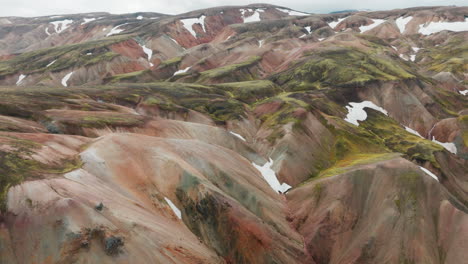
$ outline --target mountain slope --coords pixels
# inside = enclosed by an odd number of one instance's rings
[[[465,263],[468,228],[468,121],[467,76],[468,7],[425,7],[373,12],[360,11],[331,14],[309,14],[265,4],[218,7],[173,16],[156,13],[117,14],[97,13],[35,18],[0,17],[0,239],[0,263],[263,263]]]

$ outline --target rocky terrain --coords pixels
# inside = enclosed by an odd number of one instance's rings
[[[0,17],[0,263],[334,263],[468,263],[468,7],[423,7],[371,12],[358,11],[329,14],[310,14],[272,5],[258,4],[205,9],[174,16],[157,13],[122,14],[94,13],[29,18]]]

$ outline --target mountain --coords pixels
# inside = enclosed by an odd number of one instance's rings
[[[468,258],[468,54],[468,7],[422,7],[370,12],[364,11],[329,14],[310,14],[264,3],[245,6],[224,6],[175,15],[145,12],[119,15],[96,13],[27,18],[19,17],[0,17],[0,263],[414,263],[465,263]]]

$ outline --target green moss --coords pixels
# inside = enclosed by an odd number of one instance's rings
[[[444,151],[443,147],[431,141],[419,137],[408,132],[394,120],[371,109],[367,110],[368,117],[365,122],[360,123],[362,127],[370,131],[378,137],[381,138],[386,146],[393,151],[405,154],[405,157],[411,160],[421,163],[428,161],[436,168],[440,168],[440,167],[435,158],[434,153],[440,151]]]
[[[80,167],[82,164],[80,159],[78,158],[70,160],[63,160],[56,164],[52,165],[40,163],[31,157],[42,145],[29,140],[22,139],[14,137],[0,135],[0,139],[3,145],[9,146],[9,151],[0,150],[0,211],[4,212],[6,209],[6,198],[9,188],[23,182],[24,180],[38,177],[43,174],[60,174],[68,172]]]
[[[115,75],[105,81],[107,82],[111,82],[111,83],[115,82],[130,81],[137,81],[139,77],[140,77],[151,72],[150,70],[140,70],[142,71],[138,71],[121,74]]]
[[[465,74],[468,70],[468,65],[466,62],[468,58],[468,45],[463,37],[459,36],[455,36],[450,38],[443,46],[437,47],[428,48],[421,50],[421,54],[425,57],[424,64],[423,64],[428,70],[436,72],[450,72],[456,75],[462,77],[464,72]]]
[[[29,52],[23,53],[9,60],[0,61],[0,76],[5,76],[18,73],[20,72],[24,74],[33,74],[42,73],[48,71],[56,72],[65,70],[71,68],[76,68],[82,66],[87,66],[104,61],[109,61],[119,55],[119,54],[112,52],[109,47],[110,45],[127,40],[129,37],[121,36],[115,36],[99,40],[82,43],[61,46]],[[93,56],[86,56],[87,52],[92,52]],[[55,63],[47,67],[54,59]]]
[[[142,118],[139,118],[139,116],[132,116],[134,115],[116,113],[110,114],[103,114],[92,112],[89,113],[94,115],[72,120],[68,120],[64,123],[78,125],[82,127],[96,128],[100,128],[108,126],[118,127],[119,126],[137,126],[142,124],[143,122]]]
[[[333,166],[323,171],[318,174],[317,178],[323,178],[341,174],[346,172],[356,166],[370,164],[392,159],[400,155],[393,153],[367,153],[365,154],[357,154],[345,156],[344,158],[339,161]]]
[[[255,102],[272,96],[281,91],[280,88],[270,81],[266,80],[254,80],[256,81],[235,82],[218,84],[214,86],[222,89],[228,91],[231,97],[236,99],[250,104]]]
[[[162,62],[161,63],[158,67],[161,68],[163,68],[171,66],[176,66],[182,61],[182,57],[175,57],[170,59],[169,59]]]
[[[246,61],[241,63],[229,65],[201,72],[199,77],[196,82],[200,83],[204,83],[215,80],[218,80],[224,77],[229,77],[229,80],[247,81],[255,79],[256,76],[252,75],[252,73],[248,72],[242,72],[243,69],[246,69],[258,63],[262,58],[258,56],[254,56]]]
[[[242,116],[244,116],[245,111],[244,106],[240,101],[230,99],[226,100],[222,100],[215,100],[208,104],[204,106],[206,110],[215,121],[226,121],[232,119],[238,119]]]
[[[373,81],[390,81],[414,78],[416,77],[407,71],[405,66],[401,65],[398,60],[394,60],[384,55],[351,48],[335,48],[312,53],[308,55],[307,59],[304,59],[302,63],[298,63],[289,70],[272,77],[278,84],[286,84],[288,89],[297,90],[319,89],[329,86],[341,86],[358,85]]]

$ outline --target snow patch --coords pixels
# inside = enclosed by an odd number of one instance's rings
[[[420,166],[418,167],[428,175],[435,179],[435,180],[439,181],[437,176],[430,171],[425,168],[424,168]]]
[[[305,26],[307,27],[303,27],[307,30],[308,34],[310,34],[312,32],[311,27],[312,26]]]
[[[67,87],[68,85],[67,83],[71,76],[72,76],[73,72],[71,72],[69,73],[63,77],[62,81],[61,82],[64,87]]]
[[[416,53],[421,49],[417,47],[412,47],[412,50]]]
[[[364,101],[359,103],[354,102],[350,102],[349,105],[351,106],[345,106],[348,110],[348,112],[347,116],[344,120],[348,122],[357,126],[359,126],[358,120],[359,121],[365,121],[367,118],[367,114],[364,108],[370,108],[378,111],[388,116],[388,112],[384,109],[374,104],[373,102],[369,101]]]
[[[142,48],[144,52],[147,56],[148,57],[148,61],[150,61],[152,56],[153,52],[150,48],[148,48],[144,45],[139,44]]]
[[[252,165],[259,171],[270,186],[275,191],[284,193],[285,192],[291,188],[291,186],[285,183],[280,184],[279,180],[277,178],[275,173],[271,168],[272,164],[273,166],[273,162],[270,158],[268,162],[267,162],[262,166],[260,166],[252,162]]]
[[[336,21],[330,22],[327,24],[333,29],[340,23],[346,19],[347,18],[349,17],[343,17],[345,18],[340,18]]]
[[[468,94],[468,90],[463,90],[465,91],[459,91],[459,93],[466,96]]]
[[[397,47],[393,46],[390,46],[396,51],[397,51]]]
[[[45,28],[45,32],[49,37],[51,35],[49,31],[48,32],[48,27]]]
[[[326,38],[318,38],[318,39],[320,42],[324,40]]]
[[[18,79],[16,83],[16,85],[18,85],[28,76],[26,75],[21,74]]]
[[[261,21],[260,16],[260,10],[244,9],[239,10],[241,11],[244,22],[244,23],[257,22]],[[247,12],[253,12],[253,14],[246,17],[245,13]]]
[[[407,61],[409,60],[404,56],[406,55],[403,54],[399,54],[399,57],[404,60]]]
[[[433,135],[432,140],[433,142],[438,144],[444,147],[445,149],[454,154],[457,154],[457,149],[455,144],[453,143],[448,142],[446,143],[440,142],[436,140],[434,136]]]
[[[178,45],[181,46],[176,40],[169,36],[168,37],[169,39]]]
[[[410,16],[403,18],[404,17],[400,17],[395,21],[401,33],[405,33],[404,32],[406,28],[406,25],[411,21],[413,17],[411,16]]]
[[[201,25],[204,32],[206,32],[204,22],[206,16],[203,15],[198,18],[192,18],[184,19],[180,20],[185,28],[196,38],[197,38],[196,33],[193,29],[193,25],[195,24],[199,24]]]
[[[180,74],[186,73],[191,67],[187,67],[187,68],[180,70],[176,71],[173,75],[174,76]]]
[[[168,204],[176,216],[180,219],[182,219],[182,214],[181,212],[175,205],[171,200],[166,197],[164,197],[165,200]]]
[[[81,25],[84,25],[88,23],[96,20],[96,18],[83,18],[84,22],[81,23]]]
[[[120,25],[114,27],[114,29],[113,27],[107,35],[106,33],[106,37],[108,37],[113,35],[118,34],[124,31],[124,29],[120,29],[120,27],[121,27],[128,24],[129,23],[125,23]],[[104,28],[103,30],[105,30]]]
[[[310,15],[310,14],[297,11],[287,9],[275,8],[278,10],[284,13],[286,13],[290,16],[305,16]]]
[[[416,55],[410,55],[410,60],[414,62],[416,58]]]
[[[264,40],[259,40],[258,43],[259,48],[261,48],[263,46]]]
[[[455,32],[468,31],[468,18],[465,18],[465,21],[461,22],[430,22],[429,24],[425,25],[423,24],[419,25],[419,33],[423,34],[424,35],[429,35],[445,30],[453,31]]]
[[[54,64],[57,60],[54,60],[47,65],[45,66],[48,67],[49,67]]]
[[[246,139],[239,134],[236,133],[232,131],[229,131],[229,133],[240,139],[244,141],[246,141]]]
[[[405,130],[408,132],[413,134],[419,137],[423,138],[417,131],[405,126]]]
[[[93,54],[92,53],[88,53],[85,55],[89,56]]]
[[[307,36],[307,34],[304,34],[299,37],[299,38],[303,38]]]
[[[71,20],[65,19],[65,20],[50,22],[50,23],[54,25],[55,32],[59,34],[68,28],[73,22],[73,20]]]
[[[142,20],[143,19],[143,15],[142,17],[141,15],[136,18],[138,20]]]
[[[365,32],[374,28],[387,21],[383,19],[372,19],[373,23],[369,25],[364,26],[360,26],[359,28],[361,33]]]

